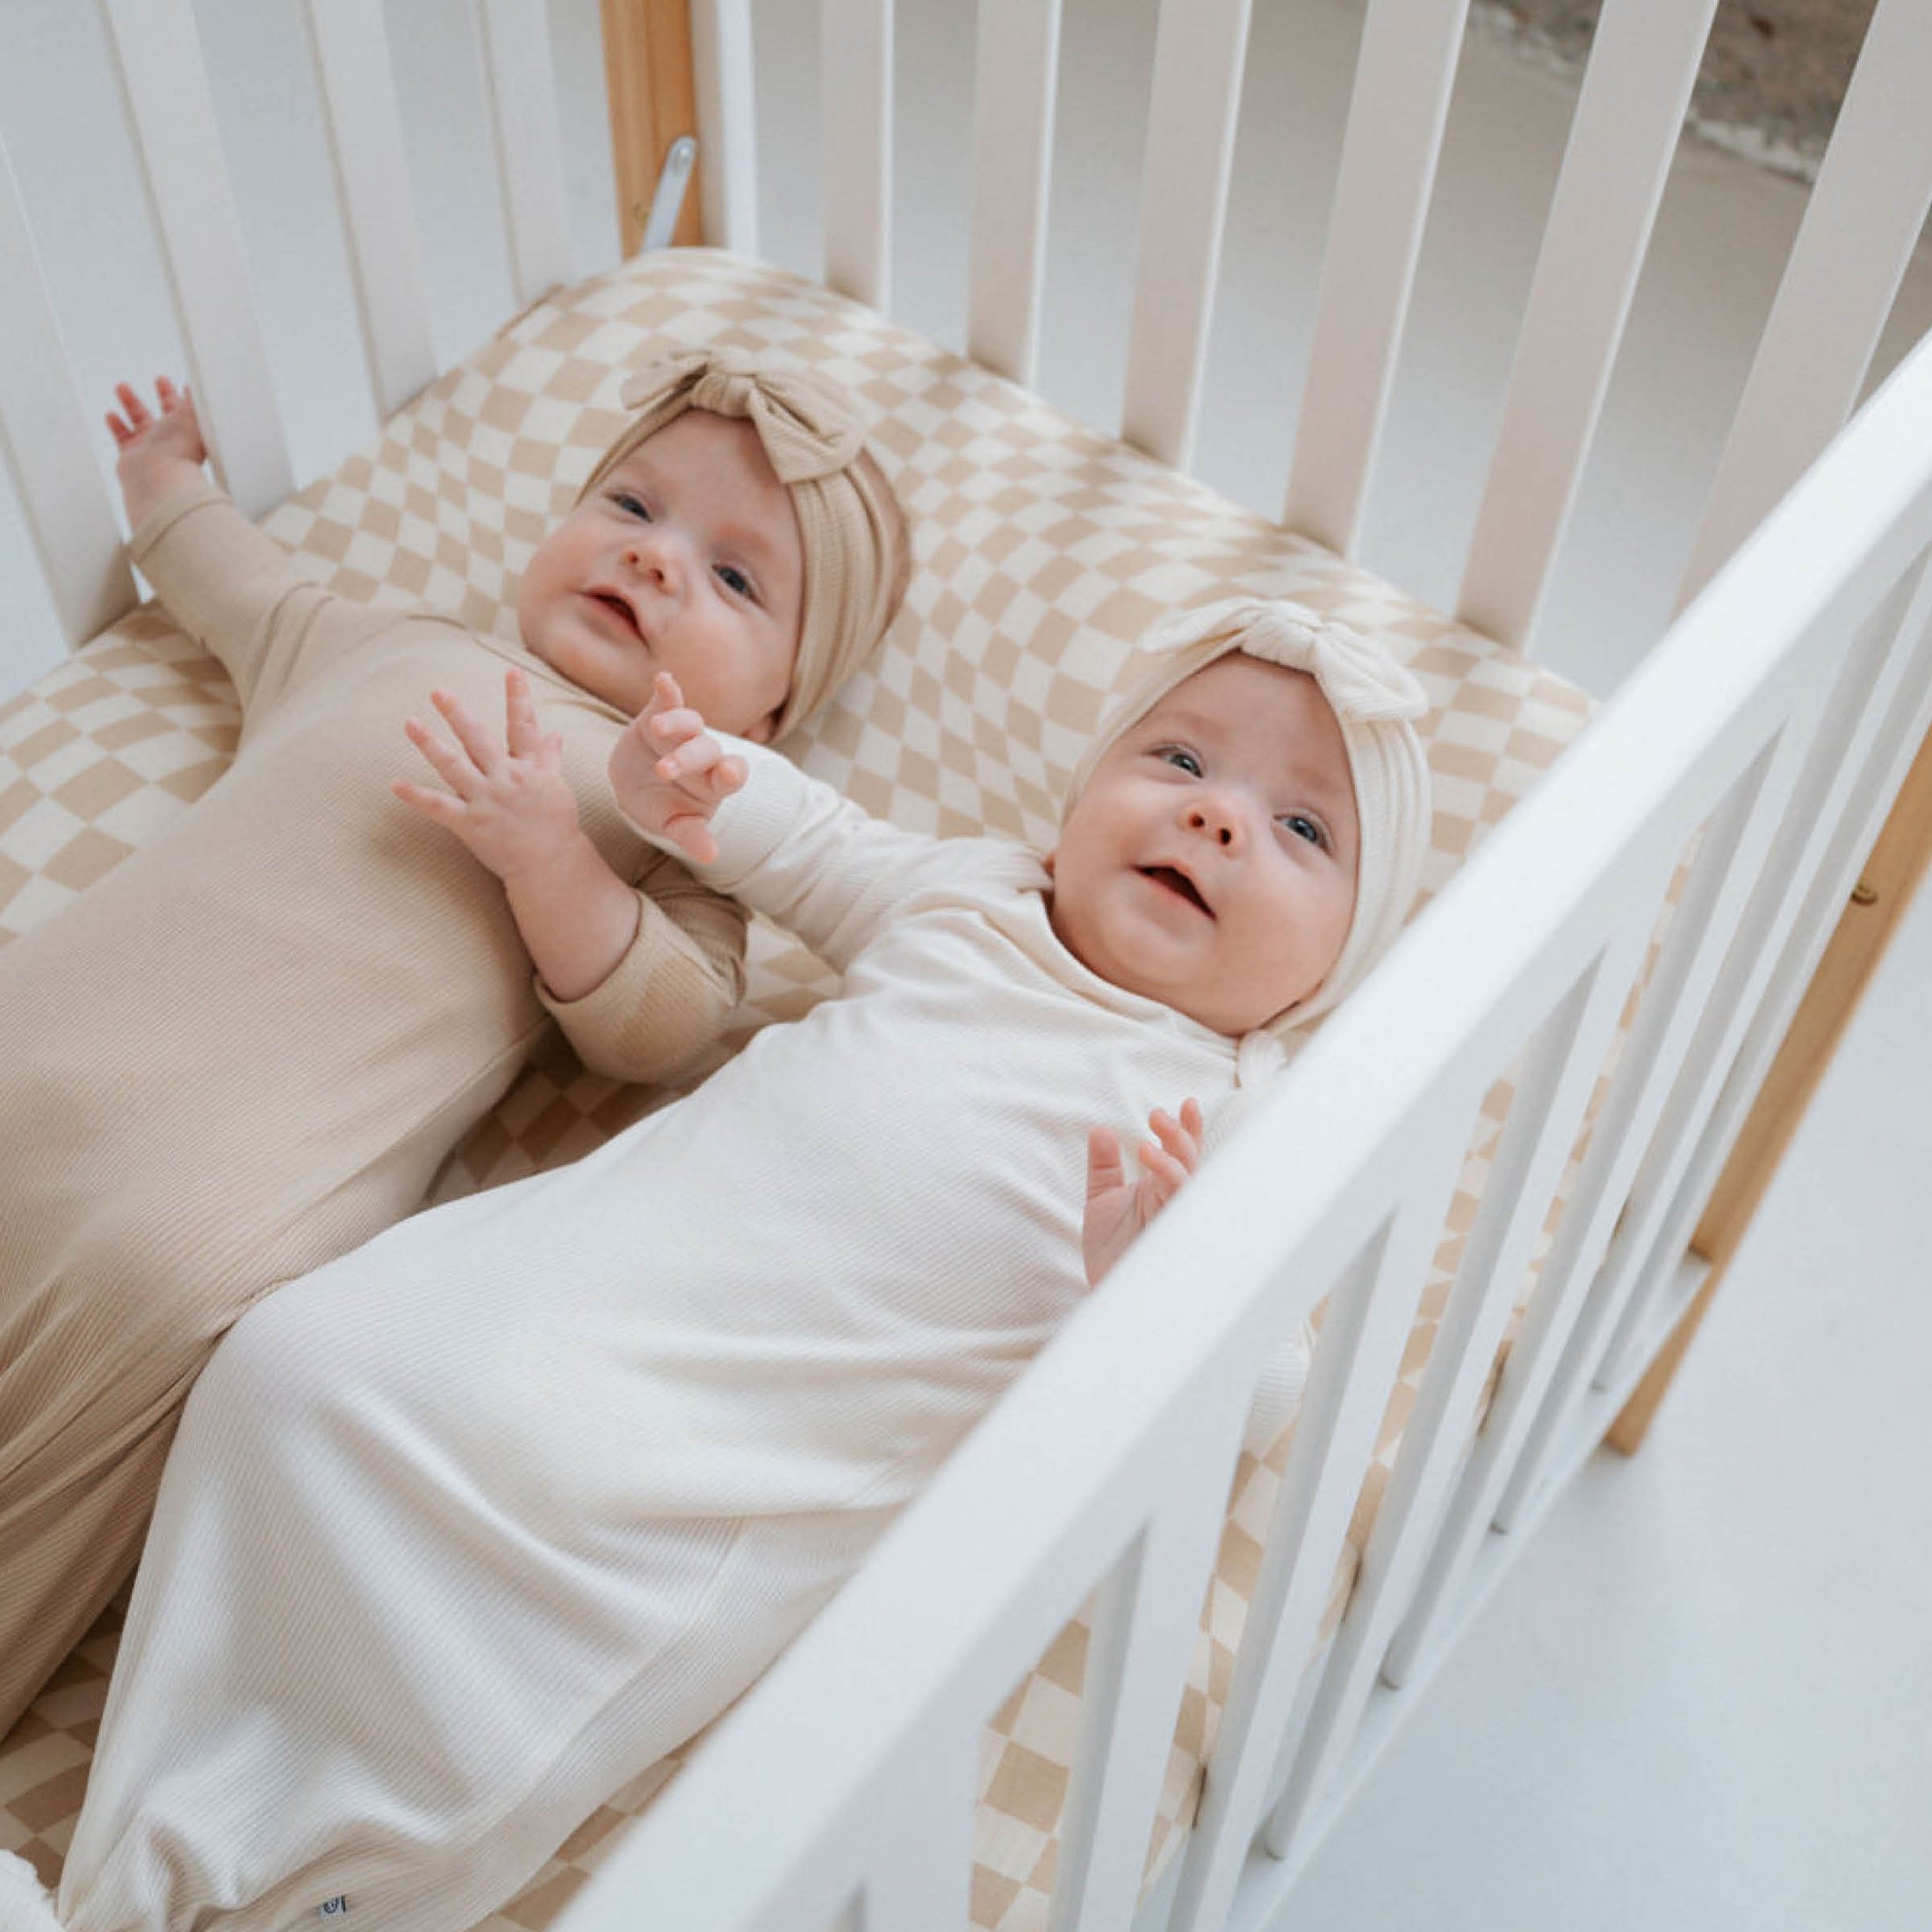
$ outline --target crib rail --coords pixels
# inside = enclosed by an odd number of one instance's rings
[[[1622,695],[1427,912],[1369,984],[969,1441],[841,1597],[717,1732],[570,1910],[566,1932],[631,1925],[645,1903],[710,1932],[840,1924],[898,1928],[962,1922],[967,1764],[978,1728],[1087,1592],[1101,1591],[1071,1835],[1055,1898],[1056,1926],[1126,1926],[1147,1845],[1154,1797],[1127,1747],[1171,1726],[1253,1369],[1325,1294],[1330,1301],[1170,1928],[1263,1925],[1387,1728],[1386,1716],[1487,1588],[1557,1472],[1588,1454],[1634,1373],[1615,1347],[1640,1294],[1665,1314],[1686,1280],[1683,1243],[1733,1091],[1805,971],[1932,710],[1932,344],[1921,345],[1683,618]],[[1496,1078],[1516,1065],[1519,1080],[1496,1165],[1346,1616],[1309,1680],[1322,1600],[1474,1116]],[[1632,986],[1640,985],[1635,1029],[1600,1098],[1583,1160],[1481,1430],[1475,1398]]]
[[[265,514],[294,487],[283,419],[270,372],[216,117],[189,0],[100,0],[102,22],[204,429],[225,486],[251,515]],[[100,397],[81,398],[35,256],[27,216],[0,151],[0,270],[4,270],[9,378],[0,384],[0,442],[18,481],[35,548],[63,636],[77,645],[133,604],[134,584],[119,556],[120,526],[101,476]],[[371,399],[385,419],[435,374],[421,263],[380,0],[305,0],[305,21],[352,273]],[[569,275],[568,234],[554,84],[544,11],[523,0],[470,0],[473,36],[482,66],[514,291],[521,305]]]

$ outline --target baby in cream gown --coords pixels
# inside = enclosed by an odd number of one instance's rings
[[[1050,854],[991,840],[934,840],[882,825],[759,746],[711,733],[667,684],[612,758],[612,787],[626,817],[711,885],[789,927],[844,975],[840,996],[761,1034],[705,1085],[572,1166],[424,1214],[278,1294],[236,1327],[194,1393],[167,1474],[55,1917],[16,1870],[12,1923],[93,1932],[289,1926],[321,1913],[362,1928],[458,1932],[503,1901],[604,1797],[703,1726],[767,1666],[1223,1133],[1242,1094],[1280,1070],[1296,1030],[1344,996],[1393,936],[1412,901],[1429,823],[1418,686],[1371,643],[1291,605],[1233,601],[1186,615],[1157,638],[1154,671],[1109,719],[1082,768]],[[1134,1176],[1118,1139],[1148,1122]]]

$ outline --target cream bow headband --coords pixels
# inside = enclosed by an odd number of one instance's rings
[[[775,723],[775,738],[808,723],[879,643],[904,592],[910,560],[902,512],[877,467],[865,453],[863,427],[854,400],[834,382],[811,371],[776,364],[740,348],[722,346],[683,351],[637,371],[624,381],[620,398],[633,416],[603,454],[580,494],[580,502],[650,438],[690,408],[749,422],[792,503],[802,541],[804,570],[801,634],[789,694]]]
[[[1063,810],[1071,807],[1106,749],[1185,680],[1233,650],[1314,677],[1340,724],[1355,794],[1359,833],[1354,916],[1337,962],[1316,992],[1269,1023],[1277,1034],[1294,1033],[1334,1006],[1363,977],[1399,931],[1416,896],[1431,832],[1430,785],[1426,758],[1412,722],[1428,710],[1426,694],[1414,676],[1371,638],[1290,601],[1237,596],[1177,614],[1157,625],[1140,647],[1154,662],[1105,720],[1075,771]]]
[[[1322,618],[1305,607],[1287,600],[1230,598],[1170,617],[1156,626],[1141,648],[1150,655],[1168,656],[1219,642],[1258,660],[1313,674],[1336,715],[1344,724],[1413,720],[1427,712],[1427,697],[1415,677],[1380,646],[1346,625]]]

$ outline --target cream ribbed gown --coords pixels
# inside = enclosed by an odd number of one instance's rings
[[[526,668],[543,727],[560,733],[589,836],[645,897],[638,941],[608,983],[581,1002],[553,1009],[588,1061],[633,1078],[664,1078],[712,1039],[739,990],[743,912],[645,844],[611,803],[603,768],[624,718],[522,652],[431,614],[357,605],[319,588],[215,490],[178,493],[137,530],[131,551],[177,622],[216,652],[234,677],[246,717],[234,766],[191,809],[48,924],[0,951],[0,1733],[4,1732],[133,1565],[180,1403],[218,1337],[264,1290],[353,1247],[418,1207],[443,1155],[503,1092],[547,1021],[500,883],[457,840],[391,796],[392,777],[423,775],[400,727],[440,684],[501,720],[506,665]]]
[[[1233,1042],[1088,973],[1052,934],[1035,856],[989,840],[930,841],[876,824],[775,757],[739,745],[753,775],[717,818],[722,856],[702,874],[788,925],[844,974],[842,995],[761,1034],[706,1085],[573,1166],[429,1212],[278,1294],[238,1324],[191,1400],[162,1490],[61,1895],[72,1932],[297,1925],[342,1893],[351,1931],[458,1932],[507,1898],[600,1800],[702,1726],[744,1689],[851,1569],[881,1529],[1081,1299],[1085,1131],[1099,1122],[1137,1138],[1150,1108],[1199,1096],[1215,1124],[1245,1061]]]

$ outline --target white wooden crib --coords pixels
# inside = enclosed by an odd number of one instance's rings
[[[1912,354],[1848,425],[1932,193],[1932,15],[1921,0],[1884,0],[1749,375],[1690,555],[1681,615],[1595,724],[1440,890],[1374,979],[968,1442],[865,1569],[628,1828],[609,1831],[561,1923],[926,1931],[969,1924],[1100,1932],[1295,1923],[1294,1880],[1414,1694],[1594,1446],[1633,1447],[1734,1244],[1847,1000],[1923,864],[1932,720],[1932,343]],[[548,409],[553,361],[592,357],[634,312],[825,344],[942,445],[947,398],[962,430],[953,465],[891,444],[922,528],[934,503],[959,500],[923,551],[901,647],[806,753],[871,805],[1042,837],[1052,785],[1127,649],[1063,589],[1056,656],[1041,640],[1051,596],[968,609],[956,528],[997,526],[996,492],[971,497],[989,424],[1047,451],[1035,468],[1106,469],[1114,522],[1056,538],[1104,576],[1127,517],[1208,533],[1128,588],[1253,577],[1381,613],[1416,648],[1512,678],[1510,732],[1535,704],[1562,707],[1517,655],[1536,632],[1656,216],[1714,0],[1607,0],[1531,289],[1454,623],[1338,573],[1358,544],[1373,480],[1463,33],[1467,0],[1369,0],[1275,546],[1218,516],[1205,492],[1040,427],[1026,401],[1039,341],[1061,13],[1056,0],[978,0],[966,352],[979,372],[742,262],[654,263],[642,278],[545,297],[572,281],[544,11],[534,0],[472,0],[515,307],[525,314],[465,368],[436,376],[386,42],[408,30],[403,0],[304,0],[371,392],[403,476],[478,397],[524,387]],[[161,635],[133,588],[104,474],[11,173],[0,181],[0,416],[23,509],[66,636],[116,633],[0,713],[0,839],[98,765],[63,767],[42,788],[33,757],[75,759],[168,712],[201,762],[130,779],[58,855],[0,846],[0,884],[54,911],[138,839],[135,804],[185,804],[229,725],[216,693]],[[101,0],[148,190],[189,368],[229,489],[363,595],[465,587],[388,569],[391,519],[361,458],[292,502],[293,479],[187,0]],[[1120,438],[1185,471],[1196,438],[1250,0],[1169,0],[1159,10]],[[759,245],[750,0],[602,0],[627,246],[697,138],[697,188],[678,231],[754,259]],[[890,311],[892,0],[821,0],[825,279],[830,291]],[[1022,1742],[1015,1685],[1067,1691],[1051,1828],[1013,1875],[987,1851],[988,1722]],[[1204,1772],[1167,1790],[1179,1715],[1226,1575],[1230,1522],[1251,1539]],[[615,1102],[541,1068],[495,1143],[466,1150],[467,1186],[516,1171],[501,1147],[573,1101],[530,1159],[577,1151],[583,1121],[608,1131]],[[1290,1439],[1241,1454],[1248,1394],[1272,1345],[1326,1303],[1307,1404]],[[1010,768],[975,765],[973,724],[1045,683]],[[594,410],[529,430],[580,457],[601,438]],[[1432,1264],[1450,1284],[1430,1312],[1431,1346],[1411,1359]],[[767,961],[768,1015],[784,1009],[786,955]],[[1359,1506],[1365,1470],[1383,1453],[1374,1508]]]

